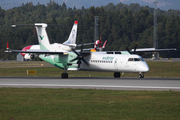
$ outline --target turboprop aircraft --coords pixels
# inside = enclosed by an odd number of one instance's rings
[[[71,48],[73,48],[77,46],[76,43],[77,29],[78,25],[78,21],[75,21],[71,31],[68,40],[63,43],[62,44],[58,43],[51,44],[51,45],[53,48],[57,48],[61,50],[67,51],[71,51]],[[26,53],[22,52],[21,55],[22,55],[24,59],[29,60],[33,59],[34,57],[38,57],[38,54],[32,53]],[[30,45],[25,47],[21,50],[23,51],[34,50],[32,51],[36,50],[40,50],[40,45]],[[12,27],[22,27],[23,25],[18,26],[19,25],[12,25]],[[31,25],[24,25],[25,26],[33,26]],[[39,38],[43,39],[44,38],[39,36]]]
[[[114,72],[114,77],[119,79],[121,75],[120,72],[124,73],[125,72],[134,72],[139,73],[139,78],[144,78],[144,73],[149,71],[149,68],[147,64],[140,55],[133,54],[136,53],[136,46],[133,52],[131,51],[127,48],[127,51],[101,51],[97,52],[93,51],[83,51],[83,45],[82,43],[81,48],[78,52],[75,48],[75,45],[71,45],[73,46],[72,48],[70,43],[68,42],[75,38],[75,34],[71,34],[69,39],[62,45],[65,46],[69,46],[65,49],[60,48],[62,47],[54,47],[50,44],[48,36],[46,32],[46,28],[48,25],[44,23],[35,23],[34,27],[36,28],[38,40],[39,42],[40,50],[29,50],[25,51],[19,50],[11,50],[9,49],[9,45],[7,45],[7,50],[4,52],[26,53],[33,54],[37,54],[43,60],[59,68],[64,69],[64,73],[60,74],[62,78],[68,78],[68,75],[67,70],[72,70],[99,71],[109,71]],[[17,25],[13,25],[14,28]],[[77,24],[77,22],[74,23]]]

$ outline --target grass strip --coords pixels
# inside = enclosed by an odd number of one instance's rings
[[[0,88],[0,120],[6,120],[10,119],[15,120],[37,120],[41,119],[46,120],[58,120],[75,119],[82,120],[80,119],[91,120],[96,120],[103,119],[107,120],[118,119],[132,119],[136,120],[143,119],[151,120],[153,119],[176,120],[180,119],[180,92],[170,91],[128,91],[106,90],[102,90],[80,89],[59,89],[31,88]]]

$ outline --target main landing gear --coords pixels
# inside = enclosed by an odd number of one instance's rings
[[[68,73],[62,73],[61,76],[61,78],[68,78]]]
[[[61,74],[61,78],[62,78],[65,79],[63,78],[68,78],[68,73],[66,73],[67,68],[68,67],[64,66],[64,73]]]
[[[120,78],[121,76],[120,72],[114,72],[114,78]]]

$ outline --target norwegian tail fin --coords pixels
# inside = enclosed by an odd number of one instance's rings
[[[68,40],[63,43],[64,44],[69,44],[74,45],[72,44],[76,45],[76,39],[77,33],[78,21],[75,21],[70,34]]]

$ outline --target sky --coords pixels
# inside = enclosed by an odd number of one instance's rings
[[[157,5],[157,7],[163,10],[173,9],[178,10],[180,10],[180,0],[121,0],[119,1],[125,4],[135,3],[139,3],[139,4],[144,6],[147,5],[151,7],[154,7],[154,2],[159,2],[155,5]]]
[[[64,2],[66,3],[67,7],[69,7],[73,8],[75,6],[80,9],[81,9],[83,5],[85,8],[89,8],[89,7],[93,6],[97,7],[98,6],[100,7],[101,5],[104,6],[111,2],[112,3],[116,4],[115,5],[120,2],[124,4],[128,4],[128,5],[132,3],[137,3],[141,5],[142,6],[146,6],[146,5],[150,7],[154,7],[154,2],[158,2],[156,6],[162,10],[166,10],[171,9],[180,10],[180,0],[54,0],[54,1],[59,4],[62,4]],[[24,3],[30,2],[32,1],[35,6],[38,2],[41,4],[43,4],[48,5],[46,4],[50,2],[50,0],[21,0],[16,1],[12,0],[0,0],[0,4],[1,8],[6,9],[12,9],[10,8],[21,6],[23,2]],[[51,0],[52,2],[53,0]]]

